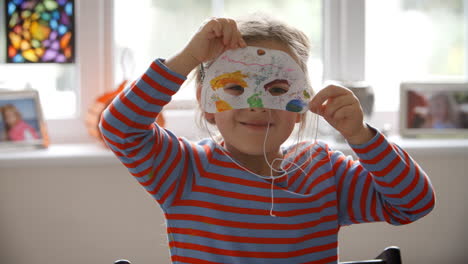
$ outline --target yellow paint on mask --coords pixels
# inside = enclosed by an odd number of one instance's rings
[[[217,90],[218,89],[223,88],[228,84],[236,84],[241,86],[245,88],[248,86],[246,82],[243,79],[249,76],[243,74],[239,71],[235,72],[222,74],[214,78],[210,81],[210,84],[213,90]]]

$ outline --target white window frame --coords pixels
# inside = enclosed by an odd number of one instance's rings
[[[78,74],[78,114],[70,119],[59,119],[47,120],[47,124],[52,143],[75,143],[90,142],[95,140],[88,135],[84,121],[88,108],[99,95],[115,88],[113,72],[114,62],[113,52],[114,48],[113,27],[113,0],[99,0],[95,1],[76,1],[76,62]],[[324,80],[357,81],[365,81],[365,0],[323,0],[323,46]],[[194,114],[190,111],[186,111],[188,116]],[[216,0],[212,0],[214,4],[219,4]]]
[[[46,121],[49,135],[52,144],[61,143],[79,143],[90,142],[94,140],[87,132],[85,121],[87,110],[98,96],[107,91],[114,89],[113,85],[113,52],[114,48],[113,33],[113,0],[99,0],[95,1],[79,0],[75,2],[76,59],[77,81],[77,103],[78,107],[76,115],[70,118],[64,119],[50,119]]]
[[[354,81],[365,81],[365,0],[323,0],[323,55],[324,71],[323,80]]]

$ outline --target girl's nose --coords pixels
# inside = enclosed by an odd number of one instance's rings
[[[260,108],[254,107],[256,108],[249,108],[249,111],[252,112],[266,112],[266,109],[264,108]]]

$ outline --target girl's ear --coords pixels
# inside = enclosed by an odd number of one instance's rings
[[[211,124],[215,125],[215,120],[214,113],[212,113],[204,112],[204,117],[207,121],[208,122]]]

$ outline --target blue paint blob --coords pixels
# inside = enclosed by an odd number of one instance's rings
[[[301,112],[303,109],[305,105],[305,103],[298,99],[292,99],[286,106],[286,110],[292,112]]]

